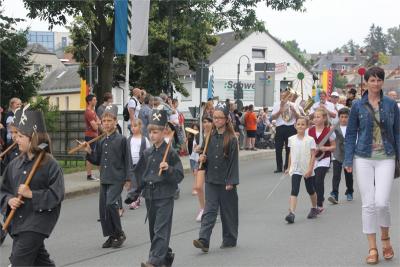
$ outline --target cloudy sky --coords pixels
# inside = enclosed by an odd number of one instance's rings
[[[400,0],[307,0],[305,6],[307,10],[304,13],[291,11],[273,11],[267,8],[261,2],[257,9],[257,16],[266,23],[267,28],[271,34],[282,40],[297,40],[301,48],[313,53],[322,52],[326,52],[342,45],[352,38],[357,44],[363,44],[363,40],[367,36],[369,28],[373,23],[382,27],[386,33],[387,28],[400,25],[399,15],[400,5]],[[23,6],[22,0],[4,0],[3,10],[7,16],[25,18],[27,12]],[[45,22],[37,20],[28,20],[18,26],[21,28],[29,27],[33,30],[47,30],[49,25]],[[53,31],[65,31],[65,28],[56,26]]]

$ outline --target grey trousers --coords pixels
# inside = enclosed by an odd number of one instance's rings
[[[209,243],[212,231],[216,221],[218,212],[220,208],[220,212],[223,234],[223,245],[236,245],[238,236],[238,199],[237,188],[235,187],[230,191],[225,190],[225,185],[218,185],[209,183],[205,183],[205,200],[206,200],[204,212],[202,216],[201,227],[199,235],[199,238],[204,240]]]
[[[121,222],[118,210],[119,208],[120,196],[123,188],[123,184],[100,184],[100,191],[99,208],[101,227],[102,225],[103,236],[107,237],[108,236],[117,236],[122,233],[122,229]]]
[[[165,199],[155,199],[151,200],[147,199],[145,201],[148,214],[149,228],[150,237],[151,243],[148,262],[156,266],[165,264],[168,252],[171,233],[173,212],[174,205],[174,201],[173,197]]]

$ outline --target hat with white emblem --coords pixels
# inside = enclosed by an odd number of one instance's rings
[[[153,109],[152,112],[150,120],[149,125],[155,125],[165,127],[168,121],[167,111],[165,110]]]
[[[24,107],[24,108],[17,110],[17,111],[15,115],[15,126],[18,130],[19,131],[25,135],[30,136],[34,133],[46,133],[46,127],[44,117],[42,111],[39,110],[29,109],[30,105],[29,104]]]

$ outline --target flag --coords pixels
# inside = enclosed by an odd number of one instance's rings
[[[130,54],[143,56],[148,55],[148,29],[150,5],[150,0],[114,0],[115,18],[115,54],[126,54],[128,49],[128,40],[129,42],[129,52]]]
[[[213,67],[211,73],[208,83],[208,88],[207,99],[212,99],[214,96],[214,71]]]
[[[130,54],[142,56],[148,56],[148,33],[150,5],[150,0],[131,0],[132,4],[132,9],[131,7],[132,12],[131,21],[132,28],[130,36],[131,43],[130,48]]]
[[[89,88],[85,80],[81,78],[80,83],[80,108],[82,109],[86,109],[86,97],[89,93]]]
[[[126,54],[127,48],[127,44],[128,22],[129,22],[128,15],[128,0],[115,0],[114,3],[115,30],[114,38],[115,44],[115,53],[118,54]]]

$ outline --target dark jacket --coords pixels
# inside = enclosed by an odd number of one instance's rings
[[[15,216],[10,225],[9,231],[11,235],[15,235],[21,232],[30,231],[40,233],[49,236],[57,222],[60,213],[61,203],[64,198],[64,179],[62,170],[55,159],[50,155],[46,155],[44,161],[43,165],[39,166],[29,186],[32,191],[32,199],[24,199],[24,204],[16,210]],[[21,155],[12,161],[7,167],[4,173],[4,181],[0,190],[0,205],[8,214],[11,210],[8,204],[9,199],[16,197],[19,185],[24,183],[32,168],[36,157],[31,160],[25,155]]]
[[[352,166],[354,155],[366,158],[370,158],[372,153],[373,133],[374,118],[371,115],[365,105],[368,101],[368,91],[366,91],[360,100],[354,101],[350,113],[345,139],[345,153],[344,166]],[[397,156],[400,156],[400,113],[396,102],[392,99],[386,96],[385,97],[381,91],[381,100],[379,103],[379,108],[380,122],[387,133],[382,135],[383,144],[386,155],[393,156],[397,153]]]
[[[207,158],[206,177],[205,181],[214,184],[235,185],[239,184],[239,175],[238,152],[238,145],[237,138],[231,138],[229,145],[229,151],[227,157],[224,156],[224,151],[223,140],[226,133],[222,134],[218,134],[217,131],[214,131],[211,136],[208,147],[207,154],[206,152]]]
[[[88,156],[88,160],[95,165],[100,166],[100,180],[102,184],[121,184],[130,179],[130,167],[132,164],[131,155],[127,145],[127,141],[126,137],[116,132],[115,132],[109,136],[104,137],[96,146],[96,149]]]
[[[345,138],[343,135],[339,124],[337,124],[334,132],[336,136],[335,143],[336,141],[336,147],[334,153],[333,151],[333,155],[336,161],[343,162],[344,158],[345,148],[344,144]]]
[[[137,179],[137,185],[138,191],[142,191],[143,195],[146,199],[161,199],[173,197],[175,193],[178,182],[179,183],[183,180],[184,176],[182,163],[176,151],[171,147],[167,156],[168,170],[162,172],[161,176],[158,176],[160,163],[162,162],[163,156],[167,146],[167,145],[164,141],[158,149],[154,145],[150,148],[146,150],[136,166],[134,172]]]

